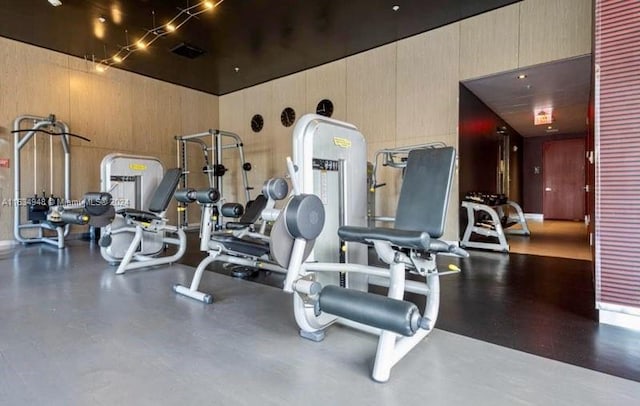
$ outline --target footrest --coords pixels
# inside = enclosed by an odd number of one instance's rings
[[[333,286],[326,286],[320,293],[318,304],[320,311],[370,326],[397,333],[406,336],[413,336],[421,326],[422,318],[416,305],[406,301],[389,298],[381,295]]]

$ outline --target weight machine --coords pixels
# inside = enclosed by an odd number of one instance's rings
[[[69,234],[71,224],[84,225],[88,223],[91,218],[85,213],[73,210],[81,207],[83,202],[71,204],[70,195],[71,176],[70,163],[70,137],[74,137],[90,142],[87,138],[70,133],[68,124],[58,120],[54,114],[50,114],[47,118],[31,115],[23,115],[16,118],[13,123],[14,145],[14,199],[12,203],[14,216],[14,238],[21,243],[46,243],[62,249],[65,245],[65,239]],[[33,177],[33,197],[26,198],[22,197],[22,167],[23,149],[31,142],[33,155],[32,159]],[[60,140],[60,146],[63,157],[63,174],[62,185],[57,185],[53,182],[60,169],[54,163],[59,161],[58,151],[54,148],[55,139]],[[39,181],[39,174],[47,174],[47,167],[46,163],[40,168],[41,160],[48,161],[49,192]],[[48,135],[48,157],[42,153],[46,148],[39,148],[37,135]],[[22,208],[27,207],[27,221],[23,222]],[[28,230],[35,230],[35,235],[28,236],[24,232]],[[55,236],[45,235],[46,231],[54,232]],[[25,123],[31,123],[31,127],[24,128]]]
[[[250,192],[253,188],[249,186],[247,172],[252,169],[251,164],[245,161],[242,140],[236,133],[215,129],[211,129],[205,132],[189,135],[175,136],[177,147],[177,159],[178,167],[182,169],[183,175],[180,187],[184,189],[189,189],[189,175],[192,174],[188,164],[187,151],[189,143],[196,144],[201,148],[204,158],[204,165],[201,171],[207,175],[208,187],[216,189],[222,198],[216,202],[213,214],[215,221],[215,230],[222,229],[222,206],[225,202],[223,197],[223,177],[228,170],[222,163],[224,150],[238,149],[242,170],[242,178],[244,190],[245,204],[251,200]],[[192,225],[188,224],[188,205],[181,204],[178,219],[178,228],[199,227],[200,223]],[[226,144],[225,140],[232,140]]]

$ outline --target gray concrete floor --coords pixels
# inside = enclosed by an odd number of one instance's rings
[[[291,297],[278,289],[211,273],[205,275],[202,289],[215,295],[216,304],[208,306],[174,294],[170,289],[175,282],[188,283],[194,268],[180,265],[118,276],[101,258],[97,249],[81,241],[74,241],[62,252],[47,246],[28,246],[0,253],[0,405],[45,404],[49,405],[176,404],[242,405],[247,404],[308,404],[315,405],[362,404],[407,405],[411,404],[566,405],[585,404],[640,405],[640,384],[439,330],[422,343],[394,368],[389,384],[377,384],[369,378],[376,345],[376,338],[343,327],[332,327],[323,343],[315,343],[299,338],[291,310]]]

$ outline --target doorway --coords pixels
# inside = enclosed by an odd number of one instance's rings
[[[585,140],[580,138],[562,140],[546,141],[543,145],[543,209],[544,219],[555,220],[565,220],[580,221],[584,219],[585,214]]]

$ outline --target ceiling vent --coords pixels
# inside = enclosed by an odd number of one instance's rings
[[[190,59],[194,59],[204,54],[204,50],[201,49],[193,45],[184,42],[177,45],[171,49],[171,53],[172,52],[176,54]]]

